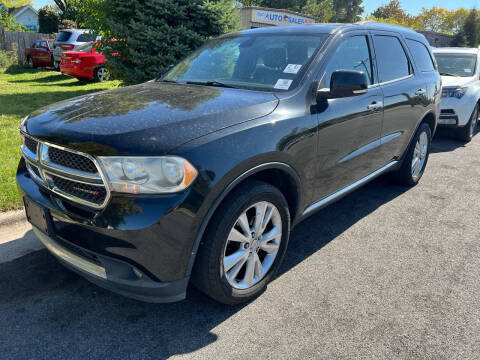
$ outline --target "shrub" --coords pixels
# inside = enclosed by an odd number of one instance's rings
[[[8,68],[12,66],[18,65],[18,59],[16,51],[12,51],[0,50],[0,69],[3,71]]]
[[[101,50],[106,56],[112,72],[119,75],[127,83],[137,83],[154,78],[160,74],[170,65],[175,63],[189,52],[199,46],[207,39],[228,32],[234,31],[240,28],[238,13],[233,0],[108,0],[98,1],[86,0],[83,4],[88,10],[93,12],[85,26],[103,35],[104,43]]]

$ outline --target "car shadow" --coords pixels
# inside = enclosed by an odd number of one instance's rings
[[[466,143],[463,142],[455,137],[455,133],[451,129],[445,128],[437,128],[435,135],[433,139],[431,149],[431,153],[440,153],[453,151],[459,148],[462,148],[466,146]],[[478,127],[477,129],[474,136],[478,135]]]
[[[0,265],[0,326],[8,331],[3,332],[4,344],[3,357],[34,358],[46,353],[61,353],[63,358],[74,358],[87,353],[94,358],[101,357],[108,351],[110,358],[140,358],[152,356],[161,359],[178,354],[188,354],[216,341],[215,327],[227,320],[247,305],[232,307],[216,303],[192,287],[188,289],[187,299],[181,302],[169,304],[150,304],[128,299],[97,287],[65,268],[44,249]],[[388,202],[405,192],[408,188],[393,185],[386,177],[381,177],[338,202],[320,211],[298,225],[293,231],[285,259],[278,276],[282,275],[318,251],[357,222]]]
[[[57,74],[56,74],[40,78],[35,78],[20,80],[9,80],[9,82],[14,83],[34,83],[47,84],[47,85],[53,82],[55,82],[62,81],[68,78],[67,76],[60,73],[59,73]],[[47,70],[48,72],[53,71],[51,70]]]

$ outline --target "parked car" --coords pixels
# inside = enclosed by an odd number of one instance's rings
[[[95,41],[80,46],[74,51],[66,51],[62,53],[60,67],[61,73],[67,75],[76,77],[80,80],[93,80],[99,82],[104,82],[110,80],[110,74],[108,70],[105,66],[106,59],[103,54],[99,53],[97,50]]]
[[[91,30],[85,29],[67,29],[59,32],[57,36],[54,41],[54,67],[58,70],[60,65],[61,59],[61,55],[63,51],[70,51],[75,49],[81,45],[96,40],[96,36],[93,36]]]
[[[71,99],[33,112],[21,124],[23,156],[18,167],[17,180],[27,214],[35,232],[48,249],[66,265],[100,286],[140,300],[161,302],[183,300],[189,281],[220,303],[235,304],[245,302],[260,294],[274,277],[284,258],[291,228],[313,213],[382,174],[393,170],[399,182],[411,186],[419,182],[427,164],[431,138],[436,128],[441,89],[440,78],[428,44],[424,36],[406,28],[374,24],[292,26],[255,29],[223,36],[206,43],[155,81]]]
[[[38,67],[49,67],[53,66],[53,40],[37,40],[32,44],[30,48],[25,48],[25,57],[27,65],[31,68]]]
[[[479,115],[480,85],[480,75],[479,48],[435,48],[434,52],[442,80],[442,96],[440,104],[440,109],[439,126],[451,128],[459,139],[465,142],[469,142],[473,138],[477,124]]]

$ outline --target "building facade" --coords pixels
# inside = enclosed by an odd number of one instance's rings
[[[450,47],[454,36],[446,34],[430,31],[417,31],[420,33],[424,35],[432,47]]]
[[[286,10],[273,9],[258,7],[245,7],[241,9],[241,20],[243,28],[248,29],[273,26],[298,25],[314,24],[315,20],[312,18],[303,14]]]

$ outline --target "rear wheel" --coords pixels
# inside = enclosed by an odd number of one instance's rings
[[[475,132],[477,125],[479,113],[479,105],[477,104],[470,118],[468,123],[463,127],[459,129],[458,130],[457,135],[458,139],[462,141],[467,143],[471,141],[475,133]]]
[[[94,80],[97,82],[105,82],[109,80],[110,78],[110,74],[108,70],[105,66],[102,65],[95,69],[94,76]]]
[[[32,69],[35,68],[35,65],[31,56],[28,56],[27,59],[27,66]]]
[[[406,152],[401,168],[396,172],[396,178],[402,185],[413,186],[417,184],[421,178],[423,174],[427,164],[429,156],[431,143],[431,130],[429,125],[425,123],[422,123],[416,132],[414,137],[409,147]]]
[[[275,275],[283,259],[288,243],[290,227],[290,217],[287,203],[282,193],[276,188],[268,184],[257,181],[248,181],[233,192],[219,208],[213,218],[202,241],[196,261],[192,277],[192,281],[197,288],[219,302],[232,305],[249,301],[260,294]]]

